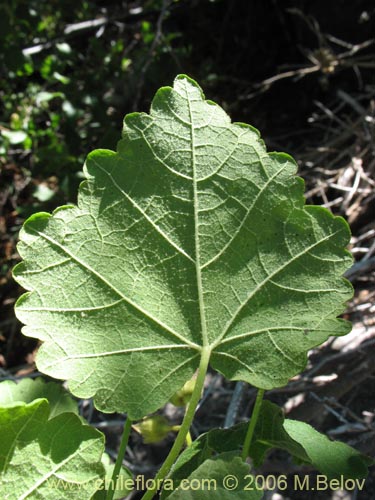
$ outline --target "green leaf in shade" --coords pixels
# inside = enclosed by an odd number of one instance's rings
[[[235,499],[242,500],[261,500],[264,491],[255,489],[254,483],[251,479],[250,474],[250,466],[234,453],[228,452],[206,460],[193,472],[188,477],[184,483],[180,484],[179,488],[170,494],[168,498],[175,500],[205,500],[208,498],[216,500],[230,500]]]
[[[0,406],[5,406],[17,402],[31,403],[36,399],[44,398],[48,400],[50,410],[49,417],[50,419],[64,412],[70,412],[78,414],[78,407],[77,402],[73,400],[70,394],[59,384],[55,382],[46,382],[40,377],[35,379],[25,378],[17,383],[13,381],[4,381],[0,383]]]
[[[217,453],[227,452],[236,450],[239,453],[245,438],[248,426],[248,421],[226,429],[213,429],[202,435],[196,440],[180,455],[173,468],[171,475],[175,484],[179,484],[182,479],[188,477],[203,461]],[[300,444],[292,439],[287,433],[283,427],[284,418],[281,408],[274,404],[265,400],[262,404],[254,435],[254,439],[251,448],[251,455],[255,466],[261,465],[264,459],[266,452],[272,448],[280,448],[286,450],[301,461],[308,462],[309,458]],[[163,490],[161,499],[166,499],[170,494],[167,490]]]
[[[276,405],[268,401],[263,401],[256,427],[251,448],[251,457],[256,467],[260,466],[263,462],[266,454],[269,450],[277,448],[285,450],[299,462],[311,465],[329,478],[336,478],[343,477],[353,479],[367,478],[368,467],[375,462],[369,457],[364,455],[347,445],[337,441],[331,441],[325,436],[316,431],[309,425],[302,422],[284,419],[282,410]],[[212,457],[216,453],[221,453],[237,450],[238,454],[244,441],[248,426],[247,421],[227,429],[213,429],[202,435],[196,440],[180,455],[173,468],[170,476],[177,486],[183,478],[187,477],[208,458]],[[166,499],[171,493],[164,489],[160,498]]]
[[[278,448],[287,451],[294,457],[303,462],[308,462],[309,458],[304,449],[299,442],[293,439],[286,431],[284,427],[284,416],[281,408],[269,401],[263,401],[254,434],[253,442],[251,446],[251,456],[255,466],[260,466],[263,462],[267,451],[272,448]],[[244,441],[248,426],[247,422],[236,425],[229,429],[213,429],[207,433],[207,442],[210,449],[220,452],[233,450],[241,448]]]
[[[89,500],[96,491],[104,476],[104,470],[100,460],[104,449],[104,437],[100,432],[82,423],[79,417],[72,413],[62,413],[49,420],[49,405],[46,399],[38,399],[30,403],[14,403],[0,408],[0,427],[1,431],[0,450],[0,487],[1,497],[10,500],[38,499],[49,500]]]
[[[265,390],[281,386],[305,367],[307,351],[333,335],[347,334],[351,324],[337,317],[352,294],[352,287],[342,276],[353,260],[345,249],[350,237],[348,224],[322,207],[304,206],[303,181],[295,176],[296,164],[290,156],[280,153],[268,154],[258,132],[249,125],[231,122],[228,116],[218,105],[206,100],[198,84],[185,75],[176,77],[173,88],[163,87],[155,94],[150,113],[132,113],[125,118],[123,136],[116,151],[97,150],[89,154],[85,166],[86,181],[81,184],[77,206],[61,207],[52,214],[38,213],[27,220],[20,234],[19,252],[23,260],[14,270],[14,278],[28,291],[17,301],[16,314],[25,325],[23,333],[44,341],[36,357],[39,370],[55,378],[66,379],[73,394],[83,398],[94,397],[95,406],[105,412],[126,411],[131,419],[136,420],[160,408],[194,374],[204,350],[210,353],[210,365],[230,380],[242,380]]]

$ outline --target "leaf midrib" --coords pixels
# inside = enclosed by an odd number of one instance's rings
[[[204,300],[202,280],[200,258],[199,224],[198,188],[197,170],[196,166],[195,147],[194,122],[190,99],[186,85],[186,80],[185,82],[185,90],[190,119],[191,149],[191,164],[193,176],[193,187],[194,219],[194,228],[195,250],[195,264],[197,284],[199,308],[200,319],[203,348],[207,348],[209,344],[208,339],[207,325],[206,321]]]

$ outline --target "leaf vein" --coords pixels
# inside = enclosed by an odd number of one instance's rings
[[[127,200],[131,203],[133,207],[137,209],[140,213],[152,226],[164,239],[166,241],[179,253],[184,256],[189,260],[194,263],[194,259],[187,253],[181,248],[162,231],[160,227],[156,225],[153,221],[131,197],[120,187],[111,174],[107,171],[95,160],[93,161],[99,169],[107,175],[114,185]]]
[[[319,240],[302,251],[297,254],[292,258],[274,271],[274,272],[269,275],[253,289],[243,302],[237,309],[232,317],[225,326],[223,331],[215,343],[217,346],[225,336],[243,308],[256,293],[260,290],[275,276],[282,271],[291,264],[301,257],[307,254],[311,249],[316,247],[322,243],[329,240],[339,232],[337,231]]]
[[[224,246],[220,252],[219,252],[212,258],[202,265],[202,270],[207,267],[220,258],[220,257],[227,249],[232,243],[241,230],[245,223],[252,210],[260,197],[264,192],[273,180],[284,170],[284,165],[271,177],[266,181],[262,187],[258,192],[243,218],[241,223],[238,228],[233,234],[229,240]]]
[[[141,313],[147,318],[159,326],[169,334],[177,338],[187,344],[196,349],[200,347],[196,344],[175,331],[170,327],[155,317],[146,310],[126,296],[112,284],[103,276],[89,265],[80,259],[58,242],[43,232],[32,230],[37,234],[59,248],[68,255],[76,262],[95,276],[101,281],[110,289],[136,310]]]

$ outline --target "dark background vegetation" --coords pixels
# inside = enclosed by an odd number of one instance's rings
[[[85,155],[95,147],[114,148],[120,136],[124,114],[133,111],[148,111],[153,94],[161,85],[170,85],[177,73],[187,73],[201,84],[208,98],[219,103],[235,121],[247,122],[260,129],[269,149],[285,151],[295,156],[306,184],[307,202],[321,204],[349,221],[353,235],[350,247],[356,262],[347,275],[357,291],[344,316],[353,322],[353,333],[342,339],[331,340],[311,353],[306,372],[292,380],[287,389],[271,391],[266,397],[281,404],[290,416],[308,421],[319,429],[374,456],[375,448],[374,414],[375,328],[374,312],[375,226],[374,218],[375,124],[375,8],[372,0],[318,0],[155,0],[135,1],[11,0],[0,3],[0,374],[3,379],[37,374],[34,364],[37,343],[20,335],[20,326],[13,314],[14,303],[23,290],[12,280],[11,269],[20,260],[16,250],[17,234],[25,218],[37,211],[50,211],[59,205],[75,201]],[[196,433],[229,420],[233,423],[248,417],[255,391],[237,386],[214,374],[209,378],[206,396],[197,416]],[[152,474],[169,447],[168,441],[152,447],[148,454],[141,441],[134,436],[129,460],[135,472]],[[320,492],[270,492],[268,498],[321,498],[374,499],[375,481],[371,472],[365,490],[344,493]],[[82,412],[109,434],[108,452],[116,454],[119,416],[105,417],[95,413],[90,401],[82,401]],[[288,474],[303,473],[278,453],[271,455],[264,469],[267,473]]]

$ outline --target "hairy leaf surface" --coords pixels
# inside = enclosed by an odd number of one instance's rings
[[[72,413],[62,413],[50,419],[48,403],[46,399],[38,399],[30,403],[12,403],[0,408],[0,427],[1,431],[0,450],[0,489],[1,497],[11,500],[36,499],[55,500],[72,499],[83,500],[91,498],[104,476],[104,470],[100,460],[104,449],[104,437],[100,432],[82,423],[79,417]]]
[[[351,285],[341,277],[351,263],[351,257],[345,248],[349,240],[349,228],[343,219],[333,217],[325,208],[304,206],[303,181],[295,176],[296,164],[288,155],[276,153],[268,154],[256,129],[241,123],[232,123],[226,113],[213,102],[205,101],[200,87],[188,77],[180,74],[172,87],[160,88],[153,101],[150,114],[134,113],[125,117],[123,137],[116,151],[96,150],[88,156],[85,166],[86,181],[81,184],[77,206],[61,207],[52,214],[42,213],[29,217],[20,235],[19,251],[24,261],[13,270],[16,280],[32,293],[24,294],[17,304],[17,317],[26,324],[24,333],[44,341],[37,358],[38,368],[49,376],[69,380],[69,389],[79,397],[94,397],[96,406],[103,411],[127,411],[130,418],[137,419],[159,408],[190,378],[198,366],[203,349],[209,352],[211,366],[230,379],[243,380],[265,389],[282,386],[305,366],[307,350],[326,340],[329,335],[341,335],[349,332],[350,324],[335,317],[343,311],[343,304],[352,294]]]

